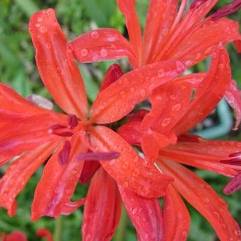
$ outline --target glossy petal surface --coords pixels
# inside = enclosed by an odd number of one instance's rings
[[[163,241],[186,241],[189,229],[190,223],[190,216],[188,210],[185,205],[183,201],[179,195],[175,190],[173,187],[169,187],[167,194],[164,199],[163,215],[164,227],[164,234]]]
[[[133,52],[132,48],[128,42],[121,34],[121,33],[114,29],[102,28],[85,33],[81,35],[72,41],[69,45],[73,52],[75,57],[82,63],[95,62],[100,61],[117,59],[125,57],[128,57],[131,63],[135,64],[135,55]]]
[[[91,110],[91,114],[93,121],[99,124],[103,124],[112,122],[116,121],[120,119],[129,113],[134,107],[137,104],[149,97],[149,96],[155,88],[173,79],[179,74],[184,71],[185,67],[180,61],[169,61],[167,62],[163,62],[157,63],[140,68],[130,72],[124,75],[118,80],[106,89],[101,92],[94,103]]]
[[[121,211],[121,201],[119,192],[115,182],[101,167],[96,173],[92,179],[90,185],[87,196],[84,211],[84,218],[82,230],[83,237],[83,241],[109,241],[111,240],[117,225],[118,225]]]
[[[119,188],[124,205],[133,224],[136,230],[138,238],[138,241],[162,241],[163,235],[163,221],[162,214],[160,206],[158,199],[146,199],[120,186]]]
[[[216,193],[209,185],[186,168],[174,162],[170,161],[163,161],[160,162],[160,166],[163,171],[174,178],[174,186],[183,197],[196,209],[206,218],[215,230],[218,236],[221,241],[230,241],[230,239],[235,241],[239,241],[241,238],[240,228],[236,222],[232,217],[228,210],[227,205]]]
[[[56,19],[54,10],[49,9],[47,10],[39,11],[31,17],[29,29],[36,52],[36,60],[39,72],[42,80],[58,105],[68,114],[74,114],[83,119],[87,109],[87,101],[82,78],[72,56],[72,52],[67,45],[67,41]]]
[[[171,179],[159,172],[157,168],[152,164],[149,163],[138,156],[138,155],[130,145],[117,134],[108,128],[99,126],[91,130],[91,142],[94,148],[98,150],[107,151],[115,151],[120,153],[120,157],[114,160],[101,162],[104,169],[115,179],[117,183],[144,197],[151,198],[159,197],[165,194],[165,191]]]
[[[75,188],[77,184],[82,170],[84,162],[77,160],[77,154],[81,152],[85,152],[87,149],[83,142],[79,136],[73,136],[70,142],[71,144],[71,150],[66,161],[63,163],[60,162],[60,157],[59,155],[64,145],[60,145],[58,149],[54,155],[49,159],[45,167],[40,181],[39,182],[35,191],[34,198],[32,205],[32,219],[35,220],[45,215],[47,216],[56,217],[62,214],[69,214],[71,210],[70,209],[71,205],[74,211],[77,207],[70,200],[74,192]],[[81,201],[77,204],[81,205],[83,202]]]

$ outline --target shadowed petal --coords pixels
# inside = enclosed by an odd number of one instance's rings
[[[229,195],[241,189],[241,172],[239,173],[230,180],[229,183],[225,186],[224,190],[223,190],[225,194]]]
[[[128,57],[133,66],[136,66],[136,58],[132,48],[129,43],[121,34],[121,33],[114,29],[106,28],[100,28],[102,29],[97,29],[83,34],[79,36],[71,42],[69,44],[70,48],[71,48],[76,59],[82,63],[88,63],[108,60],[119,59],[124,57]]]
[[[138,241],[162,241],[163,235],[163,221],[162,214],[160,206],[158,199],[146,199],[141,197],[129,190],[119,186],[120,191],[122,200],[130,218],[136,230],[138,238]]]
[[[84,217],[82,231],[83,237],[83,241],[110,241],[119,222],[121,210],[121,201],[117,186],[113,179],[101,168],[95,173],[95,174],[91,181],[87,196],[85,205],[84,210]]]
[[[104,161],[100,163],[106,171],[116,180],[116,182],[124,187],[129,189],[144,197],[151,198],[158,197],[164,195],[167,187],[171,180],[170,178],[160,173],[156,167],[139,157],[132,147],[124,140],[117,134],[108,128],[99,126],[91,130],[91,143],[96,151],[100,150],[105,151],[115,151],[120,153],[120,157],[116,159],[109,161]]]
[[[241,92],[238,88],[235,81],[232,81],[229,87],[225,93],[225,98],[229,104],[234,110],[236,115],[236,122],[234,128],[236,131],[240,125],[241,121]]]
[[[167,194],[164,198],[163,216],[164,226],[164,236],[163,241],[186,241],[189,229],[190,223],[190,216],[188,210],[185,205],[178,193],[176,192],[174,188],[170,186],[168,190]]]
[[[49,144],[42,145],[34,150],[24,154],[16,160],[13,163],[7,170],[3,177],[0,180],[0,206],[8,209],[8,214],[11,216],[15,215],[16,207],[16,201],[15,199],[24,187],[30,178],[43,162],[47,161],[46,160],[57,145],[56,143],[47,143]]]
[[[59,146],[58,150],[50,159],[45,166],[41,179],[39,182],[35,191],[34,198],[32,205],[32,219],[35,220],[45,215],[47,216],[56,217],[62,214],[70,213],[71,204],[74,211],[77,207],[70,200],[74,192],[80,176],[83,166],[84,162],[82,162],[77,159],[77,155],[81,152],[88,150],[79,136],[73,136],[70,142],[71,148],[68,160],[63,163],[59,162],[59,154],[62,150],[62,146]],[[84,203],[80,200],[79,205],[81,205]]]
[[[227,205],[216,193],[209,185],[186,168],[176,163],[169,160],[167,161],[162,160],[159,164],[161,169],[166,173],[174,178],[175,180],[173,185],[184,198],[206,218],[210,223],[215,230],[218,236],[221,241],[230,241],[230,239],[234,241],[238,241],[241,239],[241,235],[239,226],[236,222],[232,217],[228,210]]]
[[[81,173],[80,180],[79,178],[80,183],[87,183],[92,177],[98,169],[100,167],[100,163],[97,161],[85,161],[84,164],[83,169]]]
[[[185,67],[180,61],[169,61],[165,62],[162,62],[149,65],[143,67],[130,72],[124,75],[119,79],[99,94],[91,109],[92,120],[99,124],[103,124],[113,122],[118,120],[127,115],[134,107],[137,104],[149,97],[149,96],[155,88],[171,80],[184,71]]]
[[[59,106],[68,114],[74,114],[81,118],[84,118],[87,108],[87,100],[82,78],[77,67],[74,62],[71,49],[68,48],[66,39],[56,19],[54,9],[49,9],[47,10],[39,11],[32,16],[29,25],[29,30],[31,34],[33,43],[36,50],[36,60],[41,78],[47,88]]]

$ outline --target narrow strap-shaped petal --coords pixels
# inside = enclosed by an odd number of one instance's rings
[[[237,241],[241,241],[241,235],[239,226],[233,218],[228,210],[227,205],[216,193],[207,183],[198,177],[191,171],[184,167],[174,162],[170,161],[166,161],[162,160],[159,164],[161,169],[166,173],[174,178],[175,180],[173,185],[184,198],[196,209],[207,219],[212,226],[216,232],[218,236],[221,241],[231,241],[229,240]]]
[[[229,87],[225,93],[225,98],[231,107],[234,109],[236,117],[236,122],[234,128],[235,129],[237,130],[240,125],[241,121],[241,92],[238,88],[235,81],[232,81]]]
[[[158,50],[160,45],[165,38],[169,32],[177,13],[178,1],[176,0],[151,0],[149,4],[148,12],[147,16],[145,29],[144,34],[144,58],[145,64],[148,63],[154,53]]]
[[[228,54],[226,50],[220,47],[213,55],[212,63],[208,73],[197,89],[194,90],[194,95],[190,104],[187,108],[184,117],[180,118],[178,122],[174,128],[176,134],[183,133],[187,131],[199,122],[201,121],[213,110],[224,95],[226,90],[229,86],[231,81],[231,72],[229,58]]]
[[[120,191],[122,200],[130,218],[135,228],[137,233],[138,241],[162,241],[163,235],[163,219],[159,201],[158,199],[146,199],[141,197],[129,190],[119,186]]]
[[[180,61],[166,61],[145,66],[141,68],[132,71],[124,75],[118,80],[99,94],[91,109],[91,114],[93,122],[100,124],[110,123],[116,121],[120,119],[126,115],[133,109],[135,105],[148,98],[154,89],[162,84],[166,83],[174,78],[179,74],[184,71],[185,67]]]
[[[133,66],[137,66],[137,60],[134,52],[132,47],[128,41],[122,36],[120,32],[114,29],[108,28],[103,28],[99,29],[93,30],[92,31],[82,34],[75,39],[69,43],[69,45],[73,52],[76,59],[82,63],[88,63],[100,61],[110,60],[123,58],[128,57],[130,62]]]
[[[74,114],[81,118],[84,118],[87,108],[87,100],[82,78],[77,67],[74,62],[71,49],[67,45],[67,41],[56,19],[54,9],[49,9],[47,10],[43,10],[34,14],[31,18],[29,28],[34,46],[36,50],[36,60],[40,75],[42,80],[58,105],[68,114]]]
[[[186,34],[185,38],[180,43],[176,45],[176,47],[169,51],[166,57],[178,59],[182,61],[189,66],[193,65],[201,61],[208,56],[209,56],[216,46],[221,43],[224,44],[240,39],[239,26],[237,22],[224,18],[216,21],[207,21],[199,27],[198,27],[193,31],[190,32],[190,34]]]
[[[116,184],[112,178],[101,168],[96,172],[96,173],[92,179],[90,185],[88,192],[84,209],[84,217],[82,231],[83,236],[83,241],[111,241],[112,237],[119,222],[121,210],[121,201],[119,192]]]
[[[125,16],[126,26],[128,31],[130,42],[131,45],[135,52],[136,57],[138,66],[140,66],[142,61],[142,42],[141,27],[138,18],[137,13],[135,8],[136,0],[116,0],[119,7],[119,8],[124,15]]]
[[[120,153],[119,158],[109,161],[105,161],[101,162],[104,169],[115,179],[117,183],[125,188],[127,188],[144,197],[151,198],[158,197],[164,195],[167,187],[171,180],[170,178],[162,174],[154,165],[149,163],[138,156],[138,155],[131,146],[116,133],[110,129],[102,126],[98,126],[91,130],[91,142],[93,146],[96,150],[107,151],[115,151]]]
[[[35,220],[45,215],[47,216],[56,217],[67,212],[69,213],[69,203],[71,204],[70,200],[74,192],[80,176],[83,166],[84,162],[82,162],[77,159],[77,155],[81,152],[85,152],[87,150],[85,145],[82,143],[82,139],[78,136],[73,136],[70,142],[71,148],[64,163],[60,161],[60,154],[64,145],[60,145],[57,152],[50,158],[44,168],[42,176],[39,182],[35,191],[34,198],[32,205],[32,219]],[[73,210],[77,208],[74,204]],[[79,203],[81,206],[82,202]]]
[[[16,201],[15,199],[24,187],[30,178],[39,167],[49,156],[54,149],[57,144],[55,143],[49,143],[40,146],[34,150],[27,153],[15,160],[11,166],[7,170],[3,177],[0,180],[0,206],[6,208],[10,216],[15,215],[16,207]]]
[[[179,195],[171,185],[168,189],[167,195],[164,198],[163,216],[164,226],[164,234],[163,241],[186,241],[189,229],[190,223],[190,216],[188,210],[185,205],[183,201]]]
[[[0,126],[0,133],[1,131],[0,140],[0,146],[1,158],[5,158],[6,160],[17,155],[21,154],[22,152],[29,151],[45,142],[53,141],[57,141],[60,137],[56,135],[52,135],[49,131],[49,127],[59,121],[63,123],[59,118],[54,115],[44,114],[39,114],[41,115],[27,116],[16,118],[8,118],[4,119],[5,117],[0,115],[1,116],[2,126]],[[3,164],[0,160],[0,165]]]

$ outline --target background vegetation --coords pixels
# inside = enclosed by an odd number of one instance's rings
[[[7,83],[12,86],[20,93],[25,96],[35,93],[50,98],[47,92],[43,87],[36,69],[34,59],[34,50],[32,46],[27,27],[29,18],[34,12],[40,9],[52,7],[56,9],[59,20],[69,38],[72,39],[79,34],[96,27],[114,27],[119,29],[120,31],[125,32],[124,22],[120,13],[116,8],[114,0],[4,0],[0,0],[0,80]],[[30,240],[38,240],[35,236],[35,232],[37,228],[44,227],[48,228],[55,234],[55,241],[75,241],[80,240],[80,228],[82,220],[82,209],[67,217],[63,217],[57,220],[46,218],[34,223],[30,222],[30,208],[35,186],[41,175],[41,170],[39,170],[18,198],[19,207],[16,217],[10,218],[7,216],[5,210],[0,209],[0,232],[10,232],[17,229],[26,232]],[[227,197],[222,194],[222,189],[228,179],[203,171],[197,171],[199,175],[206,179],[227,201],[234,216],[241,222],[241,192],[237,193],[231,197]],[[79,66],[85,78],[90,101],[94,99],[104,72],[111,63],[100,63],[102,64],[86,65]],[[202,217],[194,210],[190,207],[192,219],[191,230],[188,241],[214,241],[216,238],[212,229]],[[123,215],[121,226],[115,238],[118,241],[132,241],[136,240],[134,231],[124,213]],[[230,51],[234,77],[241,87],[241,58],[230,45]],[[139,0],[138,7],[142,23],[145,21],[145,12],[148,0]],[[222,138],[229,139],[240,139],[241,134],[237,132],[235,133],[229,132]],[[86,187],[81,186],[75,194],[79,197],[84,195],[86,191]],[[213,121],[217,116],[210,118],[212,122],[210,129],[221,121]],[[241,21],[241,11],[231,17]],[[195,67],[195,70],[202,70],[206,65],[202,63]],[[229,109],[226,109],[219,118],[228,114],[232,114]],[[221,6],[230,1],[220,0],[218,6]],[[197,130],[205,128],[205,124],[200,124]],[[5,171],[2,168],[0,175]],[[121,63],[126,66],[125,62]]]

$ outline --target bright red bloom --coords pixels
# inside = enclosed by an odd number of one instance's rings
[[[74,62],[72,51],[66,41],[65,37],[56,20],[54,11],[50,9],[36,13],[30,20],[30,30],[36,51],[36,61],[42,80],[56,102],[66,114],[61,114],[35,106],[4,85],[0,85],[0,114],[1,120],[0,151],[2,155],[1,165],[13,157],[17,157],[0,181],[0,206],[7,208],[9,213],[14,214],[16,206],[15,198],[38,167],[48,159],[35,192],[32,208],[32,218],[36,219],[44,215],[55,217],[62,214],[69,214],[85,202],[83,233],[83,240],[88,241],[97,240],[110,241],[118,222],[122,200],[136,229],[139,240],[144,241],[177,240],[186,240],[189,223],[189,215],[181,198],[176,191],[180,192],[194,207],[208,219],[222,241],[241,241],[240,231],[224,204],[210,187],[178,162],[216,171],[229,176],[236,175],[236,165],[231,167],[219,161],[229,159],[229,155],[241,148],[239,143],[224,144],[223,148],[215,147],[223,143],[212,143],[215,149],[211,148],[207,154],[207,147],[210,143],[185,135],[187,131],[210,112],[224,94],[231,81],[228,57],[225,51],[220,46],[213,55],[213,63],[208,73],[190,75],[177,78],[185,69],[185,65],[180,61],[174,60],[163,61],[144,66],[123,75],[116,65],[107,73],[100,93],[90,109],[88,107],[82,79]],[[134,149],[124,126],[118,131],[126,140],[106,125],[121,119],[130,113],[136,105],[149,98],[152,104],[151,112],[139,114],[133,118],[139,127],[131,131],[131,137],[140,148],[138,152]],[[92,177],[86,200],[70,201],[78,181],[84,182]],[[164,207],[162,211],[157,198],[164,196]],[[141,157],[139,151],[144,152],[145,156]],[[133,42],[139,41],[133,36]],[[181,109],[176,105],[181,103]],[[131,121],[125,125],[132,125]],[[97,36],[94,31],[93,38]],[[160,102],[160,97],[165,99]]]
[[[11,233],[6,235],[4,233],[3,236],[3,240],[1,241],[26,241],[28,240],[25,234],[25,233],[19,231],[15,231]],[[46,229],[41,229],[37,230],[37,236],[45,238],[46,241],[53,241],[52,234]]]
[[[233,1],[233,3],[222,8],[211,16],[205,17],[215,5],[218,0],[195,0],[187,11],[188,0],[182,0],[180,6],[178,0],[150,0],[143,36],[135,7],[136,0],[117,0],[118,7],[125,17],[129,37],[129,41],[123,38],[117,30],[109,28],[99,29],[81,35],[70,44],[77,59],[81,62],[93,62],[128,57],[131,64],[134,68],[153,63],[169,59],[177,59],[183,61],[188,66],[198,63],[205,58],[220,44],[241,40],[241,36],[239,32],[239,25],[235,21],[225,18],[225,16],[237,10],[241,7],[240,0]]]

